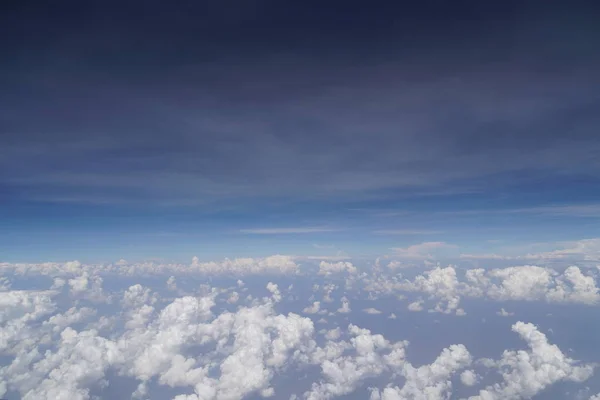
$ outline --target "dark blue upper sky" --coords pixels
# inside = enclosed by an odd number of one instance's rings
[[[165,2],[149,1],[7,2],[0,14],[0,194],[0,260],[89,259],[212,256],[341,251],[372,254],[418,241],[444,241],[480,249],[487,240],[526,242],[575,240],[598,235],[600,210],[600,9],[594,2],[516,1],[490,2],[466,1],[376,2],[340,1],[224,1]]]

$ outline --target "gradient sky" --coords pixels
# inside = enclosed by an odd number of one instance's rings
[[[499,252],[522,244],[572,241],[597,237],[600,230],[600,8],[595,2],[515,1],[489,2],[465,1],[380,2],[340,1],[224,1],[177,2],[67,1],[56,3],[25,1],[4,3],[0,19],[0,184],[0,261],[37,261],[77,259],[87,262],[154,258],[188,260],[195,254],[202,259],[229,256],[262,256],[275,253],[302,255],[372,255],[422,242],[457,244],[465,252]]]

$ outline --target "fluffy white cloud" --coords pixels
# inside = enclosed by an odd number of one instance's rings
[[[88,300],[96,302],[104,302],[109,300],[103,291],[103,279],[97,275],[91,275],[87,272],[84,272],[80,275],[78,275],[73,278],[68,280],[68,283],[70,287],[70,292],[73,296],[87,299]]]
[[[342,306],[339,308],[338,308],[337,312],[340,313],[346,314],[351,312],[349,300],[345,297],[343,297],[342,300]]]
[[[281,301],[282,297],[277,284],[275,284],[271,282],[270,281],[267,285],[267,289],[272,293],[272,297],[275,302],[277,302]]]
[[[295,262],[293,256],[275,255],[263,259],[243,258],[239,258],[231,260],[227,259],[221,262],[209,262],[205,263],[199,262],[198,258],[194,258],[190,267],[190,271],[206,274],[230,274],[235,275],[258,274],[293,274],[298,272],[298,266]]]
[[[100,393],[113,376],[131,380],[132,399],[145,400],[157,384],[185,394],[174,396],[178,400],[230,400],[256,396],[281,398],[290,394],[278,387],[278,375],[291,368],[297,368],[311,376],[320,370],[321,375],[301,389],[307,399],[328,399],[349,394],[375,378],[379,388],[372,391],[372,399],[446,399],[452,396],[452,382],[470,386],[479,385],[482,379],[472,368],[491,368],[495,372],[485,377],[501,376],[501,381],[477,388],[481,400],[529,398],[558,381],[584,382],[593,373],[593,365],[581,363],[567,356],[533,325],[519,322],[512,327],[530,347],[527,351],[506,350],[498,360],[473,360],[466,345],[443,343],[440,347],[446,346],[430,364],[414,365],[406,357],[407,341],[394,342],[379,334],[355,325],[355,320],[379,321],[391,327],[400,324],[402,316],[393,314],[383,320],[350,313],[350,301],[342,296],[338,315],[330,312],[317,336],[311,319],[292,313],[277,313],[288,304],[279,287],[286,287],[292,302],[313,295],[317,300],[322,292],[324,301],[312,301],[305,313],[328,313],[320,307],[333,300],[332,295],[338,288],[366,313],[380,314],[379,306],[364,308],[364,300],[380,298],[382,293],[414,292],[418,299],[408,305],[409,309],[464,315],[459,305],[462,297],[483,298],[500,301],[540,301],[589,305],[597,304],[598,291],[593,273],[572,266],[560,272],[550,268],[529,266],[485,270],[481,269],[461,270],[455,267],[436,267],[410,278],[396,274],[391,277],[384,267],[359,276],[346,267],[332,269],[352,273],[338,278],[356,284],[354,288],[322,281],[310,292],[314,277],[294,277],[294,285],[286,276],[248,277],[246,285],[232,276],[202,277],[195,286],[164,269],[165,277],[143,277],[144,286],[129,277],[131,264],[119,263],[98,274],[128,271],[113,288],[109,277],[100,277],[84,264],[73,263],[51,264],[40,279],[31,281],[54,290],[0,290],[0,353],[7,361],[0,369],[0,397],[11,391],[25,400],[59,398],[94,400],[93,391]],[[26,268],[26,274],[9,280],[14,286],[20,285],[34,272]],[[116,301],[103,304],[89,304],[99,296]],[[341,321],[349,321],[347,330],[339,328]],[[405,302],[393,311],[403,312]],[[242,262],[227,271],[237,271]],[[155,287],[149,287],[147,282],[159,282]],[[223,289],[213,285],[225,281]],[[194,286],[188,293],[184,286]],[[502,308],[499,314],[510,314]]]
[[[501,310],[497,312],[497,315],[505,317],[513,316],[514,314],[514,313],[506,311],[504,308],[501,308]]]
[[[472,370],[466,370],[461,373],[460,378],[461,382],[465,385],[471,387],[469,386],[473,386],[478,383],[478,377],[476,373]]]
[[[319,301],[315,301],[312,305],[303,309],[303,312],[307,314],[315,314],[319,312],[320,310],[320,303]]]
[[[327,331],[325,335],[325,338],[329,340],[336,340],[340,338],[341,336],[341,330],[338,326],[337,328]]]
[[[292,314],[276,316],[270,302],[242,309],[235,313],[226,312],[213,319],[212,309],[215,303],[211,296],[199,298],[187,296],[176,299],[157,314],[141,300],[151,301],[151,296],[140,285],[134,285],[124,295],[123,306],[128,308],[130,322],[140,318],[139,313],[144,314],[145,323],[128,325],[128,329],[119,337],[113,340],[102,337],[94,330],[78,332],[68,326],[61,332],[56,350],[32,355],[28,364],[24,358],[17,358],[10,366],[0,369],[0,377],[11,389],[21,393],[24,400],[66,398],[80,400],[89,399],[91,385],[102,383],[109,368],[117,370],[122,374],[140,379],[142,384],[155,377],[163,385],[193,387],[198,398],[239,399],[250,393],[259,392],[264,396],[274,394],[270,384],[275,371],[285,367],[295,349],[314,347],[312,339],[314,329],[311,320]],[[182,354],[185,347],[194,343],[215,345],[214,350],[205,354],[205,358],[189,358]],[[33,293],[21,294],[12,292],[13,304],[34,302],[28,307],[42,315],[49,310],[43,309]],[[90,314],[86,308],[49,318],[47,325],[58,326],[68,320],[80,319],[80,314]],[[209,377],[208,370],[217,359],[219,372],[217,379]],[[143,395],[145,386],[141,384],[136,392],[139,396]],[[18,314],[13,313],[11,321],[19,321]],[[29,320],[39,315],[28,315]]]
[[[557,346],[549,343],[546,336],[538,330],[535,325],[518,321],[512,326],[512,330],[520,335],[522,339],[526,341],[530,349],[529,351],[505,351],[499,361],[484,360],[484,365],[499,368],[504,382],[492,385],[481,391],[479,395],[469,398],[472,400],[519,399],[532,397],[550,385],[558,381],[564,380],[576,382],[582,382],[588,379],[592,374],[594,369],[592,365],[581,364],[565,355]]]
[[[352,274],[357,272],[356,267],[350,262],[345,261],[341,261],[334,263],[327,262],[322,260],[319,266],[319,275],[326,275],[326,276],[339,273],[346,272]]]
[[[423,310],[423,302],[422,300],[418,300],[418,301],[413,302],[408,305],[407,308],[409,311],[418,312]]]
[[[234,304],[238,302],[240,297],[238,292],[235,291],[231,293],[228,298],[227,301],[229,304]]]
[[[324,295],[323,300],[323,302],[325,302],[329,303],[334,301],[334,300],[331,296],[332,292],[338,288],[338,286],[334,284],[325,284],[323,288]]]
[[[72,307],[64,313],[55,314],[47,320],[43,322],[43,324],[52,326],[52,329],[55,333],[62,332],[62,330],[76,323],[90,319],[96,315],[96,310],[91,308],[85,307],[80,308]]]
[[[104,274],[112,274],[128,276],[149,275],[235,275],[280,274],[295,274],[299,272],[299,265],[294,261],[295,257],[282,255],[275,255],[264,258],[245,258],[227,259],[217,262],[201,262],[197,256],[193,258],[191,264],[175,264],[148,262],[136,263],[128,263],[123,260],[114,264],[83,264],[77,261],[62,263],[44,263],[36,264],[14,263],[0,263],[0,272],[9,275],[13,274],[20,275],[40,275],[56,277],[75,276],[70,284],[75,293],[83,291],[85,286],[92,284],[79,276],[89,279]]]
[[[348,328],[348,333],[351,337],[350,341],[337,344],[330,342],[321,353],[323,359],[320,364],[324,380],[314,384],[309,392],[304,395],[309,400],[316,400],[329,399],[353,392],[359,384],[368,378],[378,376],[385,372],[403,366],[405,359],[405,346],[409,343],[405,342],[391,343],[380,334],[372,334],[369,330],[360,328],[351,324]],[[354,354],[342,355],[345,351],[352,350]]]
[[[31,325],[38,322],[43,318],[53,313],[57,309],[53,299],[57,292],[49,291],[36,291],[14,290],[16,291],[0,292],[0,352],[7,352],[10,354],[18,353],[21,349],[34,345],[40,340],[37,336],[35,331],[30,328]]]
[[[175,276],[170,276],[167,281],[167,285],[168,289],[173,291],[177,290],[177,287],[176,280]]]
[[[396,279],[367,278],[367,290],[383,293],[396,293],[406,291],[428,294],[430,299],[438,301],[432,311],[446,313],[464,314],[464,310],[458,308],[461,297],[482,297],[498,301],[544,301],[550,303],[577,303],[591,305],[600,305],[600,290],[596,285],[595,278],[591,275],[584,275],[577,266],[570,266],[560,273],[551,268],[535,266],[522,266],[488,270],[482,269],[472,269],[464,271],[464,277],[460,279],[457,271],[452,265],[444,268],[438,267],[418,275],[413,280],[407,279],[400,281]],[[416,303],[411,308],[418,308]]]
[[[371,400],[400,400],[404,399],[425,400],[440,400],[448,398],[452,387],[451,376],[457,371],[470,365],[472,361],[472,357],[464,345],[452,345],[442,351],[440,355],[435,359],[433,363],[416,368],[409,363],[405,363],[402,367],[401,375],[407,379],[402,387],[392,386],[387,387],[382,391],[374,390],[371,395]]]

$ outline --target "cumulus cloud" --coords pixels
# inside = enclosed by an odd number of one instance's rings
[[[307,314],[315,314],[319,312],[320,310],[320,303],[319,301],[315,301],[312,305],[303,309],[303,312]]]
[[[472,363],[472,357],[464,345],[453,345],[442,350],[441,354],[434,360],[432,364],[424,365],[417,368],[406,362],[402,367],[401,374],[406,380],[403,387],[393,386],[388,386],[380,392],[379,390],[373,390],[371,394],[371,400],[395,400],[408,399],[421,400],[442,399],[447,398],[452,388],[452,383],[450,379],[455,372],[468,366]]]
[[[339,273],[347,272],[351,274],[356,273],[357,271],[356,267],[350,262],[345,261],[341,261],[334,263],[327,262],[322,260],[319,266],[319,275],[326,275],[326,276]]]
[[[495,269],[471,269],[465,271],[462,277],[452,265],[444,268],[439,267],[426,271],[412,279],[397,280],[393,279],[367,279],[367,290],[382,293],[416,292],[428,295],[430,299],[437,302],[431,310],[436,312],[464,314],[464,310],[459,307],[461,297],[485,298],[497,301],[542,301],[550,303],[576,303],[590,305],[600,305],[600,291],[596,284],[594,276],[584,274],[577,266],[570,266],[560,273],[551,268],[528,265]],[[416,304],[412,307],[417,308]]]
[[[117,275],[128,276],[159,275],[175,276],[180,275],[232,275],[236,276],[266,274],[295,274],[299,272],[299,266],[295,261],[295,257],[282,255],[274,255],[263,258],[244,258],[226,259],[219,261],[201,262],[198,257],[193,257],[191,264],[160,263],[154,262],[102,264],[83,264],[78,261],[63,263],[41,263],[37,264],[15,263],[0,263],[0,271],[7,275],[15,274],[20,276],[31,275],[36,275],[58,277],[72,277],[71,287],[75,293],[84,291],[84,285],[93,285],[88,279],[102,275]]]
[[[23,359],[15,359],[11,365],[0,370],[0,375],[10,389],[19,392],[24,400],[66,398],[80,400],[89,399],[91,385],[104,381],[109,368],[142,381],[136,392],[141,397],[146,391],[144,383],[155,377],[160,384],[174,387],[189,386],[194,388],[196,398],[235,399],[254,392],[269,396],[275,393],[269,384],[276,370],[285,367],[293,351],[303,346],[310,348],[314,329],[311,320],[292,314],[276,316],[269,302],[249,308],[242,308],[236,313],[225,312],[214,318],[211,310],[215,304],[212,296],[199,298],[188,296],[175,299],[159,313],[155,313],[152,306],[143,302],[152,299],[147,291],[135,284],[125,293],[122,305],[130,309],[129,321],[139,319],[142,312],[145,323],[128,325],[127,330],[115,340],[102,337],[94,330],[78,331],[68,327],[61,331],[56,350],[34,354],[28,366]],[[205,358],[189,358],[182,354],[184,348],[193,343],[214,344],[214,350],[205,353]],[[90,313],[88,309],[80,309],[52,317],[46,324],[56,326],[80,319],[82,315]],[[26,296],[39,305],[43,294],[24,294],[12,293],[15,308]],[[219,372],[216,378],[209,376],[208,370],[216,358]],[[48,311],[37,306],[39,316]],[[19,321],[14,312],[11,321]],[[37,316],[24,314],[30,320]]]
[[[473,386],[477,384],[479,379],[478,378],[477,374],[472,370],[464,370],[460,375],[460,379],[462,383],[466,386]]]
[[[504,317],[514,316],[514,313],[506,311],[504,308],[501,308],[501,310],[497,312],[497,315]]]
[[[331,296],[332,292],[338,288],[338,286],[334,284],[328,284],[324,285],[323,290],[324,294],[323,301],[329,303],[334,301],[332,297]]]
[[[393,368],[398,368],[404,364],[406,342],[400,342],[392,343],[379,334],[372,334],[370,330],[360,328],[354,325],[349,325],[348,334],[351,338],[349,342],[329,343],[326,348],[315,355],[315,360],[323,359],[320,363],[323,377],[322,381],[313,384],[311,390],[304,396],[309,400],[315,400],[328,399],[353,392],[360,383],[369,378],[377,376]],[[349,350],[353,350],[353,354],[342,355]]]
[[[537,329],[536,325],[519,321],[512,326],[512,330],[518,334],[529,345],[529,351],[505,351],[500,360],[484,360],[483,364],[489,367],[497,367],[501,372],[503,382],[492,385],[480,391],[479,395],[469,398],[473,400],[516,399],[531,398],[553,383],[560,381],[584,382],[593,374],[594,369],[593,365],[580,363],[568,357],[555,345],[549,343],[546,336]]]
[[[147,270],[137,270],[144,280],[137,283],[130,264],[123,263],[95,271],[82,263],[51,264],[31,282],[53,290],[11,290],[10,286],[0,291],[0,354],[7,362],[0,367],[0,397],[10,392],[25,400],[64,398],[90,400],[115,378],[131,380],[131,399],[144,400],[158,386],[170,387],[176,400],[224,400],[258,396],[282,398],[290,393],[278,386],[278,376],[291,368],[313,378],[302,390],[306,399],[329,399],[351,393],[372,383],[379,387],[371,391],[371,399],[446,399],[453,395],[453,384],[479,386],[473,399],[487,400],[528,398],[559,381],[583,382],[591,376],[594,367],[569,357],[533,325],[519,321],[511,327],[527,344],[529,350],[506,350],[496,359],[473,360],[468,343],[442,343],[428,364],[412,364],[409,343],[357,325],[356,321],[379,321],[390,326],[402,325],[402,315],[389,314],[388,319],[367,318],[361,313],[350,314],[350,298],[367,314],[381,314],[380,306],[365,308],[366,292],[374,299],[386,293],[413,292],[416,297],[408,309],[464,315],[459,305],[463,296],[498,301],[538,301],[596,306],[598,293],[593,273],[572,266],[560,271],[545,267],[526,266],[497,269],[464,269],[435,267],[410,278],[396,274],[389,278],[387,269],[358,274],[347,266],[330,268],[338,272],[351,272],[338,278],[357,284],[356,290],[329,282],[336,277],[315,282],[314,276],[290,278],[259,266],[271,263],[250,262],[216,263],[219,277],[202,279],[186,293],[188,270],[177,275],[172,267],[163,269],[158,279],[146,278]],[[305,290],[315,296],[304,313],[328,313],[320,308],[333,300],[338,289],[345,294],[337,311],[320,320],[322,330],[316,335],[312,319],[290,312],[278,313],[288,304],[279,287],[287,288],[290,296]],[[248,276],[246,284],[225,271],[248,271],[247,265],[255,265],[268,276]],[[36,270],[23,266],[24,276],[14,275],[14,286],[20,285]],[[127,270],[114,287],[104,274],[120,273]],[[113,302],[94,303],[95,293]],[[168,287],[184,281],[175,291]],[[393,310],[402,313],[406,304]],[[486,375],[477,368],[492,370]],[[158,282],[157,286],[149,287],[147,282]],[[502,308],[500,314],[510,314]]]
[[[342,306],[339,308],[338,308],[337,312],[340,313],[346,314],[351,312],[349,300],[345,297],[343,297],[342,300]]]
[[[170,276],[166,282],[168,289],[173,291],[177,290],[176,278],[174,276]]]
[[[341,330],[338,326],[337,328],[327,331],[325,335],[325,338],[329,340],[336,340],[340,338],[341,336]]]
[[[233,304],[238,302],[240,297],[238,292],[235,292],[235,291],[231,293],[228,298],[227,301],[229,304]]]
[[[407,307],[407,308],[409,311],[418,312],[423,310],[423,301],[421,300],[410,303]]]
[[[280,255],[275,255],[263,259],[241,258],[231,260],[227,259],[221,262],[212,262],[202,263],[196,258],[194,258],[190,267],[195,272],[210,274],[226,274],[239,275],[254,274],[273,273],[277,274],[294,273],[298,272],[298,266],[294,261],[293,257]]]
[[[279,290],[278,285],[271,282],[270,281],[267,285],[267,289],[272,293],[272,297],[275,302],[277,302],[281,301],[282,297],[282,296]]]

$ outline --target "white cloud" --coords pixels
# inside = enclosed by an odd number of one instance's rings
[[[323,261],[319,264],[319,275],[326,275],[326,276],[339,273],[346,272],[352,274],[357,272],[356,266],[355,268],[351,262],[340,261],[336,263],[332,263]]]
[[[248,277],[248,286],[231,276],[199,279],[189,294],[179,287],[175,293],[167,290],[163,282],[179,283],[188,271],[172,275],[179,267],[149,270],[166,276],[131,284],[131,265],[109,266],[97,273],[126,273],[116,288],[108,284],[85,263],[52,264],[38,272],[42,279],[31,279],[34,285],[41,281],[58,290],[0,290],[0,355],[8,357],[6,365],[0,366],[0,397],[9,390],[25,400],[61,398],[89,400],[92,388],[99,391],[114,376],[132,380],[132,399],[144,400],[158,384],[189,394],[175,396],[176,400],[205,399],[221,400],[260,396],[278,398],[290,395],[277,387],[277,375],[290,368],[322,373],[307,390],[306,399],[327,399],[351,393],[373,378],[381,387],[372,391],[372,399],[446,399],[452,396],[452,382],[473,386],[482,380],[471,365],[492,368],[494,373],[486,375],[486,386],[475,399],[487,400],[528,398],[559,381],[583,382],[592,374],[593,367],[568,357],[533,325],[520,322],[512,327],[529,345],[528,351],[506,350],[498,360],[473,361],[466,345],[443,343],[440,347],[446,346],[430,364],[414,365],[406,357],[407,341],[392,342],[381,335],[353,324],[353,318],[366,319],[359,314],[350,314],[350,297],[363,308],[367,293],[375,299],[385,293],[414,292],[418,298],[409,308],[461,315],[465,313],[459,306],[462,297],[481,298],[498,301],[538,301],[592,305],[599,304],[594,272],[571,267],[560,272],[550,268],[530,266],[490,269],[461,270],[454,267],[437,267],[409,278],[382,269],[341,277],[356,286],[352,289],[312,277],[294,277],[293,286],[285,276]],[[316,283],[316,299],[323,292],[323,303],[315,300],[304,312],[321,313],[321,305],[332,300],[334,289],[344,293],[338,315],[330,313],[316,338],[312,320],[289,312],[279,313],[287,304],[279,288],[282,284],[294,296]],[[96,286],[106,298],[122,300],[92,308],[85,297]],[[217,263],[217,271],[237,271],[242,266],[261,265],[259,260]],[[248,289],[248,302],[241,301],[238,293]],[[502,381],[488,383],[497,371]],[[363,312],[381,314],[375,307],[368,307]],[[36,270],[24,266],[27,278]],[[25,281],[17,275],[14,286]],[[148,282],[159,282],[155,288],[146,286]],[[263,297],[265,284],[271,296]],[[223,290],[216,286],[221,280],[225,282]],[[350,322],[347,331],[338,326]],[[241,303],[233,308],[226,303]],[[499,314],[509,314],[502,308]]]
[[[465,385],[470,387],[475,385],[477,384],[479,379],[478,378],[477,374],[472,370],[466,370],[461,373],[460,378],[461,382]]]
[[[323,288],[324,293],[323,300],[325,302],[329,303],[334,301],[332,297],[331,298],[331,294],[334,290],[338,289],[338,286],[334,284],[325,284]]]
[[[228,298],[227,301],[229,304],[234,304],[238,302],[240,297],[238,292],[235,292],[235,291],[231,293]]]
[[[74,324],[91,318],[96,315],[96,310],[91,308],[85,307],[80,308],[72,307],[64,313],[55,314],[47,320],[43,322],[43,324],[52,326],[52,330],[56,333],[60,332],[64,329]]]
[[[404,399],[423,400],[440,400],[447,399],[452,388],[451,377],[457,371],[470,365],[472,361],[472,357],[464,345],[453,345],[445,348],[433,363],[416,368],[407,363],[402,366],[401,375],[405,377],[406,381],[403,387],[388,386],[382,391],[375,390],[372,392],[371,399],[389,400],[400,400]]]
[[[67,281],[70,287],[70,293],[74,296],[84,298],[91,301],[98,302],[110,301],[103,291],[103,279],[97,275],[89,275],[86,271],[81,274]]]
[[[341,336],[341,331],[339,327],[332,329],[326,332],[325,337],[328,340],[336,340],[340,338]]]
[[[6,291],[10,289],[11,285],[11,284],[10,280],[6,277],[0,277],[0,291]]]
[[[529,347],[529,351],[517,350],[519,351],[508,350],[504,352],[501,359],[497,361],[487,360],[484,364],[488,366],[493,366],[499,369],[504,382],[492,385],[481,391],[479,395],[469,398],[473,400],[483,400],[531,398],[553,383],[563,380],[577,382],[582,382],[588,379],[592,374],[594,369],[592,365],[586,364],[581,364],[565,355],[557,346],[549,343],[545,335],[539,331],[535,325],[518,321],[512,326],[512,330],[520,335],[522,339],[526,341]]]
[[[346,314],[351,312],[349,300],[348,299],[344,297],[343,299],[342,297],[342,306],[339,308],[338,308],[337,312],[340,313]]]
[[[341,254],[337,255],[328,255],[316,256],[296,257],[299,259],[306,258],[304,259],[310,260],[329,261],[331,262],[348,260],[352,258],[351,257],[347,255]]]
[[[377,230],[373,231],[374,234],[389,235],[426,235],[439,234],[444,232],[437,230],[421,230],[399,229],[384,229],[382,230]]]
[[[142,302],[152,298],[140,285],[133,285],[126,293],[122,304],[130,310],[130,322],[139,319],[139,313],[145,314],[146,323],[129,325],[121,336],[112,340],[101,337],[94,330],[78,332],[68,326],[61,334],[55,350],[35,355],[37,362],[28,365],[16,360],[9,366],[0,369],[0,381],[5,381],[26,400],[65,398],[80,400],[89,399],[89,387],[102,382],[109,368],[142,381],[134,396],[139,397],[148,391],[145,383],[154,377],[159,384],[174,386],[192,386],[198,398],[235,399],[254,392],[267,396],[275,394],[270,382],[276,371],[286,367],[295,350],[313,348],[313,326],[310,320],[293,314],[275,315],[270,301],[233,313],[226,312],[214,317],[211,310],[215,304],[212,297],[195,298],[190,296],[177,298],[157,314],[152,312],[148,314],[145,310],[154,308]],[[203,358],[186,357],[180,352],[193,343],[216,346],[214,351],[205,352]],[[47,325],[62,325],[67,320],[74,321],[77,314],[86,314],[87,308],[68,312],[51,318]],[[218,378],[209,377],[208,369],[216,361],[218,368]],[[38,294],[28,293],[23,295],[35,299]],[[12,297],[18,300],[19,293],[12,293]]]
[[[52,298],[58,293],[51,291],[38,291],[14,290],[0,293],[0,353],[5,352],[9,354],[18,353],[23,347],[27,348],[32,342],[36,343],[35,333],[29,329],[30,324],[38,322],[43,318],[53,313],[56,309],[56,305]]]
[[[353,392],[359,384],[368,378],[375,377],[393,368],[401,367],[404,363],[406,342],[391,343],[380,334],[372,334],[369,330],[360,328],[354,325],[350,325],[347,330],[351,338],[349,343],[343,342],[339,344],[327,343],[330,348],[319,353],[316,358],[323,358],[320,364],[324,380],[313,384],[311,390],[304,395],[309,400],[329,399]],[[350,349],[354,351],[355,355],[341,355]]]
[[[330,228],[326,227],[291,227],[287,228],[266,228],[246,229],[242,229],[238,232],[246,234],[268,235],[281,234],[296,234],[317,233],[338,231],[339,229]]]
[[[504,317],[506,317],[513,316],[514,314],[513,312],[509,312],[507,311],[503,308],[501,308],[501,310],[497,312],[497,315]]]
[[[275,302],[280,302],[282,298],[281,294],[279,290],[278,285],[271,282],[269,282],[266,287],[272,293],[272,297]]]
[[[407,307],[407,308],[409,311],[418,312],[423,310],[423,301],[421,300],[410,303]]]
[[[466,259],[517,260],[546,262],[551,261],[577,261],[596,262],[600,261],[600,238],[592,238],[573,241],[550,243],[537,243],[535,247],[547,247],[554,248],[554,250],[533,252],[516,254],[513,249],[512,254],[498,254],[494,253],[488,254],[460,254],[460,258]]]
[[[397,257],[413,259],[433,259],[440,253],[446,253],[449,251],[453,251],[458,248],[456,245],[445,243],[447,242],[422,242],[424,243],[417,244],[404,248],[392,248],[392,249]]]
[[[168,289],[173,291],[177,290],[176,278],[174,276],[170,276],[167,281],[167,285]]]
[[[211,262],[203,263],[199,262],[197,258],[192,261],[191,269],[195,272],[210,274],[235,274],[239,275],[272,273],[276,274],[295,273],[298,271],[298,265],[294,262],[293,257],[280,255],[275,255],[263,259],[241,258],[231,260],[227,259],[219,263],[215,262]]]
[[[0,263],[0,271],[5,275],[17,275],[21,276],[36,275],[58,277],[68,277],[73,279],[71,286],[75,292],[81,292],[86,284],[85,279],[102,275],[138,276],[155,275],[179,276],[184,275],[234,275],[238,276],[264,274],[295,274],[299,272],[299,266],[295,261],[295,257],[283,255],[274,255],[263,258],[244,258],[226,259],[219,261],[201,262],[198,257],[193,257],[191,264],[185,264],[148,262],[125,264],[121,263],[113,264],[83,264],[77,261],[64,263],[41,263],[37,264],[11,263]],[[94,284],[88,281],[88,285]]]
[[[307,314],[315,314],[319,312],[320,310],[320,303],[319,301],[315,301],[312,305],[303,309],[303,312]]]
[[[600,305],[600,291],[592,275],[584,275],[578,267],[572,266],[567,268],[562,274],[550,268],[526,265],[524,266],[485,270],[486,269],[473,269],[464,271],[464,279],[459,279],[456,268],[449,266],[444,268],[438,267],[418,275],[413,280],[376,279],[366,278],[368,290],[375,291],[379,293],[396,293],[406,291],[428,294],[430,299],[438,301],[432,311],[447,313],[455,312],[462,313],[458,307],[462,296],[473,297],[483,297],[498,301],[513,301],[517,300],[534,301],[544,301],[550,303],[575,303],[591,305]]]

